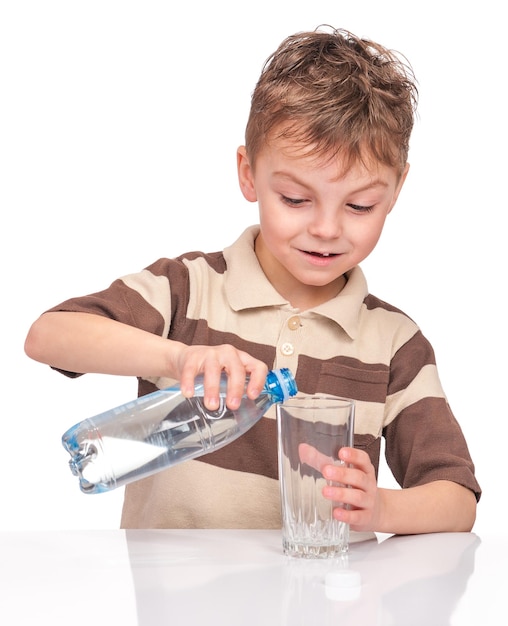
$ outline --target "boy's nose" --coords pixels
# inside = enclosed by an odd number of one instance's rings
[[[336,209],[332,211],[316,211],[313,215],[312,219],[309,225],[309,233],[316,237],[324,239],[334,239],[340,236],[342,232],[342,220],[338,211]]]

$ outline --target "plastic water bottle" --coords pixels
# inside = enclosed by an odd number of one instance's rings
[[[289,368],[269,371],[263,391],[257,399],[251,400],[244,395],[239,408],[234,411],[227,409],[225,402],[227,377],[222,373],[220,391],[220,407],[215,411],[209,411],[203,404],[204,386],[202,376],[196,377],[194,398],[184,398],[178,385],[156,391],[78,423],[64,433],[61,443],[71,456],[69,463],[72,473],[79,478],[81,490],[86,493],[98,493],[105,492],[155,473],[176,464],[216,450],[236,439],[257,423],[273,404],[282,402],[297,393],[297,386]]]

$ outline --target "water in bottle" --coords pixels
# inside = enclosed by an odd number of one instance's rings
[[[81,490],[86,493],[98,493],[110,490],[155,473],[176,464],[216,450],[236,439],[253,426],[274,403],[281,403],[297,393],[297,385],[288,368],[269,371],[263,391],[257,399],[251,400],[244,394],[239,408],[233,412],[224,405],[228,377],[222,373],[220,392],[220,407],[215,411],[209,411],[203,404],[204,386],[202,376],[196,377],[194,397],[185,399],[178,385],[156,391],[76,424],[63,434],[62,443],[71,456],[69,463],[71,470],[79,479]]]

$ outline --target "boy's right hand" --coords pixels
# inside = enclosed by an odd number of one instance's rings
[[[192,397],[194,393],[194,379],[199,374],[203,374],[205,389],[204,402],[206,407],[211,410],[215,410],[219,408],[220,401],[219,396],[220,376],[223,371],[228,377],[226,404],[232,411],[239,407],[242,395],[246,392],[249,398],[254,399],[259,396],[265,384],[268,368],[264,363],[245,352],[237,349],[231,345],[225,344],[214,346],[188,345],[180,344],[180,348],[175,351],[172,363],[175,377],[179,378],[182,393],[187,397]],[[247,375],[249,379],[246,391],[245,384]]]

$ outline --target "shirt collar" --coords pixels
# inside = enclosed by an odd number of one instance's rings
[[[274,288],[265,275],[257,259],[254,248],[255,239],[259,231],[259,226],[255,225],[246,229],[238,239],[230,246],[224,249],[224,255],[227,266],[227,274],[225,278],[225,285],[226,295],[233,310],[240,311],[244,309],[261,308],[271,306],[288,306],[289,304]],[[334,298],[303,313],[315,316],[324,316],[342,327],[349,336],[354,340],[358,330],[361,307],[365,298],[368,294],[366,279],[361,268],[357,266],[346,274],[347,282],[341,292]]]

